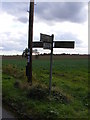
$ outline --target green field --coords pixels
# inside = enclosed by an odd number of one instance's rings
[[[50,97],[49,94],[49,90],[48,92],[49,84],[50,63],[51,62],[47,59],[39,59],[33,60],[33,85],[31,86],[27,83],[27,79],[25,75],[25,71],[26,61],[25,59],[3,59],[2,63],[3,71],[2,80],[3,104],[6,104],[10,106],[13,111],[17,111],[18,118],[19,117],[30,119],[30,116],[33,120],[38,119],[42,119],[60,120],[60,118],[88,118],[88,59],[85,58],[81,59],[67,58],[65,59],[54,59],[53,62],[52,84],[52,92]]]

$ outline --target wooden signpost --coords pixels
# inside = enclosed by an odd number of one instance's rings
[[[29,11],[30,9],[29,14],[29,24],[28,37],[28,52],[27,57],[28,59],[26,69],[26,76],[27,74],[28,81],[30,84],[31,86],[32,84],[32,49],[33,35],[33,26],[34,12],[34,0],[30,0],[30,7]]]
[[[30,0],[30,4],[29,19],[29,24],[28,39],[28,49],[27,58],[28,58],[27,62],[26,71],[26,75],[28,79],[28,81],[32,86],[32,48],[38,48],[49,49],[51,50],[50,63],[50,73],[49,88],[49,92],[51,95],[51,91],[52,77],[52,66],[53,58],[52,60],[53,54],[53,48],[70,48],[74,48],[74,41],[52,41],[54,40],[54,36],[53,33],[50,37],[50,35],[42,34],[41,32],[40,37],[40,42],[33,42],[33,26],[34,10],[34,0]],[[53,47],[53,42],[55,46]]]

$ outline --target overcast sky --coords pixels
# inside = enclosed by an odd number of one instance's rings
[[[36,4],[34,10],[34,36],[33,41],[40,41],[40,33],[52,35],[50,34],[54,34],[54,40],[59,41],[61,40],[66,41],[68,40],[75,41],[75,49],[54,49],[54,53],[68,53],[73,54],[71,53],[82,54],[88,54],[88,2],[35,2]],[[29,10],[29,3],[27,2],[1,2],[0,5],[0,54],[22,54],[23,50],[29,45],[27,45],[28,41],[28,14],[27,10]],[[38,49],[39,51],[43,53],[50,52],[49,50]]]

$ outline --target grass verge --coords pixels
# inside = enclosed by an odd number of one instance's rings
[[[25,74],[25,70],[21,69],[17,69],[19,68],[14,65],[14,66],[10,64],[6,66],[3,66],[3,78],[2,85],[3,98],[3,102],[4,104],[8,104],[12,110],[16,113],[17,111],[17,115],[19,119],[30,119],[35,120],[40,119],[47,120],[51,119],[52,120],[58,120],[67,118],[70,119],[70,118],[73,120],[74,118],[83,119],[83,118],[88,119],[88,97],[86,84],[83,85],[83,83],[86,83],[87,79],[85,82],[86,75],[87,73],[84,74],[84,77],[81,82],[82,75],[81,77],[81,75],[82,71],[78,73],[78,77],[73,77],[75,73],[74,71],[73,75],[66,71],[64,71],[61,73],[60,71],[58,72],[59,67],[57,67],[56,71],[52,71],[54,72],[53,82],[54,81],[52,84],[52,92],[50,97],[49,94],[47,80],[47,75],[48,73],[46,69],[44,69],[42,65],[41,65],[44,70],[46,74],[34,74],[33,72],[33,85],[31,86],[28,85],[27,80]],[[43,79],[40,80],[41,76],[37,80],[37,75],[42,75],[45,80],[46,78],[46,81],[43,81]],[[60,64],[57,61],[58,65]]]

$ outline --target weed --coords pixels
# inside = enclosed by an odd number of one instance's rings
[[[47,98],[48,94],[48,89],[44,87],[41,86],[41,85],[37,85],[32,87],[28,90],[27,95],[27,97],[31,98],[31,99],[44,100]]]

